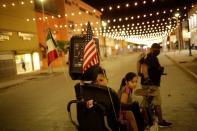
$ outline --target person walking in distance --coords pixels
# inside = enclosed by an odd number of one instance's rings
[[[21,63],[22,67],[25,72],[26,70],[26,66],[24,60],[22,58]]]
[[[157,95],[153,97],[152,104],[154,105],[155,111],[156,116],[157,114],[158,120],[158,125],[161,127],[167,127],[173,124],[169,122],[168,122],[163,119],[161,106],[161,102],[160,89],[159,90],[161,80],[161,76],[164,75],[164,67],[161,66],[157,57],[160,53],[161,46],[157,43],[153,43],[150,49],[150,52],[145,56],[147,57],[143,58],[143,62],[142,63],[147,65],[147,73],[146,75],[142,74],[141,77],[141,84],[143,89],[154,90],[154,91]]]

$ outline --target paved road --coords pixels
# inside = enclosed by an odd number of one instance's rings
[[[51,75],[45,74],[41,74],[30,79],[22,83],[12,87],[6,89],[0,90],[0,131],[75,131],[75,130],[69,120],[66,111],[66,105],[69,100],[74,99],[74,91],[73,86],[78,81],[72,81],[68,75],[60,72]],[[197,98],[197,81],[184,72],[173,63],[166,57],[162,54],[160,58],[162,64],[163,64],[168,75],[162,78],[161,88],[162,94],[164,114],[165,118],[173,122],[173,127],[170,128],[160,129],[162,131],[184,131],[188,130],[192,131],[196,131],[197,127],[196,120],[197,122],[197,101],[195,101]],[[109,86],[117,90],[121,81],[121,78],[129,71],[135,71],[136,67],[136,63],[137,54],[127,55],[123,57],[115,57],[105,60],[101,65],[106,68],[109,81]],[[142,98],[134,96],[135,100],[140,100]],[[75,110],[73,107],[73,116],[75,116]]]

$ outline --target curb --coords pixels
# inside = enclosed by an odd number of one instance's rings
[[[178,66],[178,67],[188,74],[192,76],[193,78],[197,80],[197,75],[185,67],[180,64],[175,60],[169,56],[165,54],[165,56]]]
[[[58,72],[54,72],[50,74],[51,73],[42,72],[40,73],[29,73],[34,75],[31,75],[25,76],[19,79],[15,79],[6,81],[7,82],[2,82],[0,85],[0,90],[8,89],[9,88],[14,86],[19,85],[27,81],[32,79],[36,79],[42,77],[48,76],[55,75],[54,73],[60,73]],[[40,74],[43,73],[44,73],[44,75]],[[48,75],[45,75],[46,74]]]
[[[7,89],[14,86],[19,85],[25,82],[29,79],[35,78],[32,76],[25,76],[27,77],[23,77],[19,79],[15,79],[5,82],[3,82],[0,86],[0,90]]]

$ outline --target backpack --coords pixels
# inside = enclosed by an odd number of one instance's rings
[[[137,61],[137,72],[139,76],[144,76],[144,78],[148,78],[148,65],[144,62],[145,58],[146,60],[147,54],[144,52],[140,54]]]

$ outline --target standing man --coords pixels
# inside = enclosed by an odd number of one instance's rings
[[[142,88],[147,89],[149,89],[154,90],[157,95],[153,97],[152,104],[154,105],[155,111],[156,114],[158,118],[158,122],[159,126],[167,127],[173,124],[169,122],[168,122],[163,119],[161,105],[161,100],[160,91],[159,86],[160,88],[161,75],[165,74],[164,73],[164,67],[161,66],[157,57],[160,53],[161,46],[159,44],[155,43],[153,43],[150,49],[150,51],[147,55],[143,60],[143,63],[147,65],[147,71],[148,75],[146,76],[142,75],[141,80]]]

